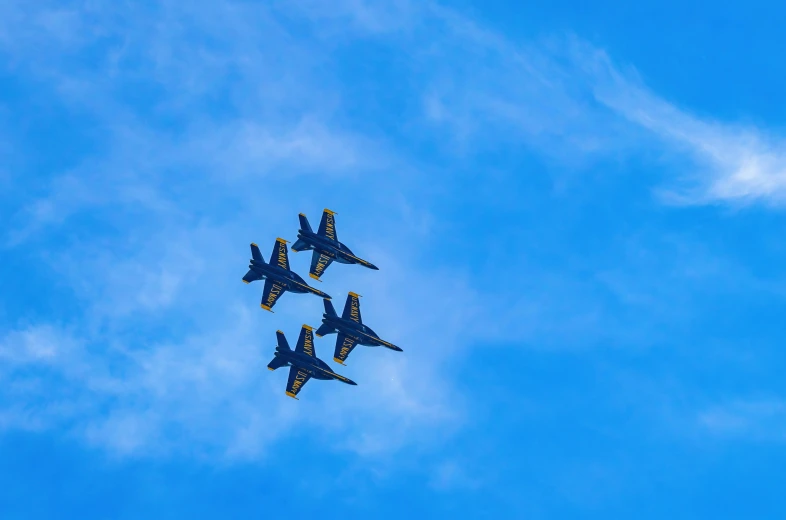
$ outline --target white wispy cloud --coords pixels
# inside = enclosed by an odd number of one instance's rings
[[[732,126],[702,121],[657,98],[595,49],[514,44],[452,12],[431,5],[345,1],[327,11],[321,3],[298,2],[272,8],[253,3],[195,4],[160,2],[156,16],[130,9],[125,17],[91,4],[64,11],[52,2],[39,2],[29,11],[13,8],[1,50],[30,75],[53,80],[53,92],[64,105],[92,120],[100,147],[76,167],[39,180],[48,193],[22,203],[5,244],[18,247],[49,231],[62,232],[75,215],[90,215],[107,228],[93,234],[88,227],[69,228],[63,251],[47,252],[53,270],[66,281],[84,312],[74,323],[44,323],[12,331],[0,340],[4,379],[2,424],[7,428],[57,428],[121,454],[184,453],[200,456],[261,457],[271,444],[300,427],[328,437],[331,446],[370,456],[409,445],[435,443],[464,420],[464,397],[454,394],[447,366],[477,341],[501,336],[522,317],[522,307],[498,314],[468,275],[422,264],[409,250],[432,236],[435,217],[395,190],[419,172],[416,161],[380,138],[364,134],[341,112],[353,102],[342,89],[331,52],[351,38],[379,38],[412,59],[408,69],[422,104],[410,125],[452,150],[455,135],[467,154],[480,147],[523,143],[552,155],[581,157],[638,147],[631,128],[679,143],[688,153],[707,161],[706,188],[688,200],[778,195],[780,178],[771,174],[781,161],[778,142],[766,146],[760,131],[739,132]],[[343,266],[332,267],[329,293],[340,303],[348,288],[375,296],[362,301],[364,315],[376,330],[405,349],[404,354],[358,349],[346,371],[362,388],[313,381],[298,404],[283,396],[281,373],[262,370],[272,352],[272,322],[292,337],[303,320],[319,316],[319,302],[308,296],[286,295],[274,319],[257,308],[260,287],[240,285],[250,240],[270,240],[281,229],[294,229],[296,213],[325,199],[355,208],[359,185],[385,194],[363,206],[384,246],[361,239],[351,246],[384,268],[380,273],[359,273]],[[311,38],[298,39],[281,17],[301,17],[322,26]],[[435,476],[435,486],[471,485],[450,462]],[[112,42],[91,65],[79,51],[105,38]],[[320,357],[330,358],[332,339],[317,344]],[[594,318],[590,309],[574,328]],[[530,306],[535,321],[549,321]],[[342,33],[348,18],[356,32]],[[557,301],[554,314],[565,314]]]
[[[31,22],[32,18],[54,20],[53,4],[39,3],[39,16],[24,12],[27,22],[16,34],[31,47],[9,43],[1,50],[17,58],[30,57],[26,72],[54,81],[55,93],[69,108],[82,112],[101,128],[102,151],[68,172],[57,172],[45,181],[49,194],[22,205],[6,244],[17,247],[51,229],[69,230],[66,239],[44,253],[54,271],[66,280],[85,312],[66,327],[42,324],[10,332],[2,341],[5,377],[13,382],[3,393],[3,423],[6,428],[56,428],[120,454],[188,453],[197,456],[258,457],[296,423],[315,433],[329,431],[341,440],[334,445],[369,455],[410,444],[420,425],[453,420],[454,406],[446,402],[447,384],[430,363],[422,367],[411,361],[392,361],[382,352],[358,352],[355,357],[361,371],[366,354],[377,378],[360,381],[366,389],[346,405],[349,388],[313,389],[295,406],[282,394],[285,380],[263,369],[272,354],[272,331],[280,327],[293,337],[304,316],[313,316],[320,304],[290,295],[278,306],[276,328],[262,326],[275,318],[257,308],[261,287],[240,285],[249,241],[270,239],[259,229],[291,229],[303,204],[275,195],[276,185],[292,193],[309,191],[285,182],[304,172],[318,178],[350,172],[350,178],[386,156],[373,141],[331,124],[330,109],[309,71],[312,47],[301,50],[263,6],[232,4],[217,8],[204,5],[183,9],[179,3],[161,3],[160,18],[132,12],[126,20],[98,7],[75,11],[77,17],[64,19],[83,32],[66,48],[75,53],[95,29],[115,42],[93,66],[71,66],[70,60],[54,51],[46,56],[34,56],[27,49],[52,41],[51,29]],[[129,83],[152,89],[151,76],[165,90],[150,99],[177,124],[165,126],[125,98]],[[228,114],[208,114],[205,99],[218,91],[228,96]],[[110,229],[97,233],[88,227],[68,225],[77,214],[99,219]],[[419,321],[424,337],[388,334],[402,344],[430,341],[428,322]],[[323,340],[319,354],[329,360],[334,340]],[[375,324],[381,330],[394,323],[382,313]],[[231,86],[219,79],[225,75],[234,76]],[[409,292],[394,301],[403,307]]]
[[[700,117],[649,90],[633,67],[616,65],[607,53],[574,36],[559,37],[532,43],[513,42],[438,4],[425,4],[405,11],[418,13],[417,22],[409,25],[418,37],[408,34],[401,40],[410,46],[415,70],[426,70],[423,103],[425,116],[451,134],[462,149],[523,143],[560,162],[579,163],[601,156],[629,154],[659,146],[673,158],[662,166],[672,171],[663,176],[669,184],[657,189],[668,203],[694,204],[763,202],[781,204],[786,186],[786,138],[775,131]]]
[[[434,469],[430,484],[434,488],[439,491],[474,490],[480,487],[481,483],[480,479],[469,475],[467,471],[458,461],[452,460],[448,460],[437,465]]]
[[[742,399],[707,408],[698,414],[697,421],[700,427],[709,434],[723,438],[744,439],[755,441],[786,442],[786,401],[775,399]]]
[[[786,195],[786,140],[783,136],[750,126],[701,118],[659,97],[645,86],[634,71],[622,72],[604,51],[577,42],[573,48],[575,58],[588,75],[593,93],[598,101],[635,124],[652,132],[667,143],[675,154],[689,154],[695,162],[678,170],[676,175],[688,181],[687,189],[677,191],[672,199],[686,203],[709,203],[714,201],[747,202],[758,200],[773,203],[781,203]]]
[[[367,321],[406,348],[407,357],[376,349],[359,349],[343,370],[360,382],[360,388],[313,381],[298,404],[283,396],[284,375],[263,369],[272,354],[273,335],[270,315],[258,309],[259,287],[246,291],[243,300],[224,301],[206,312],[221,315],[209,317],[188,303],[190,295],[184,290],[171,302],[186,308],[192,333],[176,332],[171,340],[155,340],[143,331],[123,332],[123,327],[134,327],[141,318],[138,312],[150,312],[150,302],[139,299],[150,292],[152,283],[159,281],[158,294],[167,290],[166,284],[154,277],[135,289],[130,283],[90,299],[97,308],[125,298],[138,309],[135,318],[125,321],[113,313],[101,323],[110,333],[84,329],[78,334],[44,325],[10,333],[0,341],[5,380],[16,382],[4,389],[5,426],[30,429],[58,428],[122,455],[178,453],[204,457],[261,457],[275,440],[297,428],[316,436],[328,434],[334,448],[366,455],[385,453],[418,442],[433,442],[461,417],[461,407],[438,367],[463,344],[466,330],[449,323],[450,332],[438,326],[437,317],[444,319],[450,311],[440,295],[444,280],[429,275],[427,280],[388,274],[389,291],[370,290],[375,294],[386,294],[383,306],[363,306]],[[302,319],[317,316],[314,308],[302,309],[305,296],[289,295],[277,309],[276,325],[293,338]],[[407,308],[411,294],[406,288],[410,283],[431,296],[415,307],[419,320]],[[318,355],[329,359],[335,338],[319,341]],[[157,303],[153,311],[175,318]],[[196,275],[188,283],[212,282]],[[456,293],[454,299],[467,300],[466,294]],[[97,272],[114,270],[109,264]]]

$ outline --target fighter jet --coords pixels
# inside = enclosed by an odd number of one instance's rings
[[[313,250],[309,276],[318,281],[329,265],[334,261],[345,264],[359,264],[371,269],[378,270],[378,268],[369,262],[358,257],[345,245],[338,241],[335,226],[334,212],[328,209],[324,209],[318,232],[314,233],[304,213],[299,214],[300,226],[298,233],[298,239],[292,247],[292,251],[297,252],[307,250]]]
[[[316,357],[315,353],[312,327],[304,324],[301,329],[296,347],[294,351],[290,348],[283,332],[279,330],[276,332],[277,342],[274,359],[268,365],[268,369],[273,371],[284,366],[291,366],[286,388],[286,395],[296,399],[298,394],[309,379],[330,380],[334,379],[352,385],[356,385],[356,383],[347,378],[333,372],[325,362]]]
[[[247,284],[256,280],[265,279],[265,283],[261,303],[262,309],[272,312],[272,308],[280,296],[286,291],[297,293],[312,293],[324,298],[331,299],[329,295],[310,286],[297,274],[290,270],[286,242],[283,238],[277,238],[271,256],[270,264],[265,262],[257,244],[251,242],[252,259],[249,266],[249,270],[243,278],[243,282]]]
[[[338,333],[333,360],[343,365],[350,353],[358,344],[366,346],[382,346],[400,352],[404,350],[379,338],[376,332],[362,323],[359,305],[359,295],[353,292],[349,292],[341,318],[338,316],[330,300],[323,299],[325,311],[323,315],[322,324],[315,333],[319,337],[333,333]]]

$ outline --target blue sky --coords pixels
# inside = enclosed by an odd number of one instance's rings
[[[560,1],[536,7],[503,0],[444,2],[336,0],[108,3],[38,0],[0,6],[0,205],[3,288],[0,304],[0,508],[3,518],[277,518],[314,513],[327,518],[694,518],[781,518],[786,412],[781,318],[786,310],[786,249],[783,244],[786,155],[782,21],[786,8],[752,1],[740,7],[691,1],[650,4]],[[242,285],[252,240],[268,255],[276,236],[294,240],[299,211],[316,223],[324,207],[336,210],[338,236],[381,271],[334,265],[319,286],[342,302],[347,291],[360,292],[364,320],[405,353],[360,348],[340,371],[360,386],[311,381],[297,402],[284,395],[285,375],[266,371],[278,328],[294,339],[301,324],[319,325],[321,301],[306,295],[284,295],[272,315],[259,310],[261,285]],[[333,338],[316,341],[317,355],[329,361]],[[305,275],[309,256],[292,254],[293,268]]]

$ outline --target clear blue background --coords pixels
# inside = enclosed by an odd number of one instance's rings
[[[786,312],[786,250],[782,239],[786,162],[782,6],[766,3],[652,2],[554,2],[534,7],[501,0],[436,4],[404,1],[148,2],[131,5],[38,1],[5,3],[0,10],[0,217],[3,221],[0,314],[0,515],[4,518],[282,518],[315,514],[325,518],[783,518],[786,419],[782,315]],[[333,264],[320,285],[341,306],[348,290],[360,292],[363,320],[405,352],[358,348],[340,372],[360,383],[358,388],[312,380],[296,402],[284,396],[285,373],[265,371],[279,328],[293,341],[302,322],[318,326],[322,302],[308,295],[284,295],[272,315],[258,309],[262,284],[242,285],[251,240],[268,256],[277,235],[294,242],[299,211],[316,224],[324,207],[337,211],[338,237],[381,271]],[[317,355],[329,361],[335,340],[331,336],[317,341]],[[293,268],[305,276],[310,257],[291,254]]]

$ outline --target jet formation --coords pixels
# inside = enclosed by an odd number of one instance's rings
[[[399,347],[380,338],[378,334],[362,322],[359,303],[360,294],[349,291],[341,317],[337,314],[329,295],[309,285],[290,268],[286,240],[277,237],[269,262],[265,262],[257,244],[251,243],[251,258],[248,271],[242,280],[247,284],[259,280],[265,280],[261,303],[262,309],[272,312],[273,307],[284,292],[309,293],[322,297],[325,311],[322,317],[322,324],[315,333],[312,327],[306,324],[302,326],[295,350],[290,348],[282,330],[276,331],[277,343],[273,359],[267,366],[272,371],[286,366],[290,368],[285,394],[295,399],[309,379],[336,380],[352,385],[357,385],[353,381],[332,371],[324,361],[316,357],[313,336],[322,337],[329,334],[337,334],[333,361],[344,366],[349,355],[357,345],[373,347],[380,346],[399,352],[404,351]],[[357,264],[373,270],[379,270],[375,265],[355,255],[350,248],[338,240],[335,223],[335,212],[324,209],[318,230],[314,232],[304,214],[299,215],[300,227],[297,240],[290,250],[295,252],[311,250],[312,254],[309,276],[320,282],[327,268],[333,261],[344,264]]]

